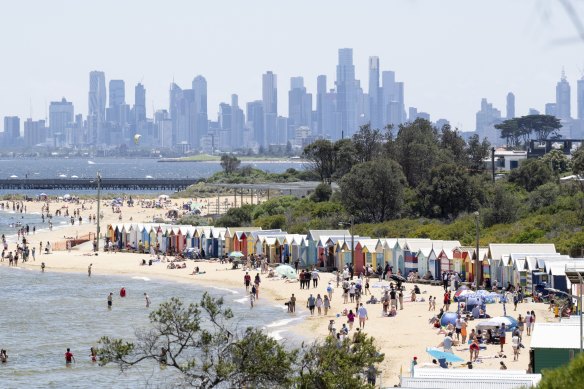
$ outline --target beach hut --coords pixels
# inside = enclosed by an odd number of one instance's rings
[[[580,346],[580,331],[579,320],[571,319],[553,323],[536,322],[532,333],[530,346],[533,353],[533,372],[540,373],[545,369],[554,369],[568,364],[574,357],[578,355]]]
[[[547,274],[544,269],[546,261],[552,262],[555,261],[566,261],[570,260],[570,256],[557,253],[543,256],[537,255],[526,255],[524,265],[526,273],[526,291],[532,294],[535,292],[533,287],[542,282],[548,282]]]
[[[511,271],[507,269],[509,256],[513,253],[538,254],[543,255],[556,253],[555,244],[489,244],[488,258],[490,259],[491,265],[491,275],[492,281],[495,280],[501,285],[506,285],[505,281],[509,282],[511,277]]]
[[[363,264],[364,267],[371,266],[375,269],[377,265],[377,247],[380,239],[360,239],[359,242],[362,246]],[[362,269],[358,271],[364,271],[363,267]]]
[[[350,231],[346,230],[309,230],[308,234],[306,235],[305,244],[307,244],[306,259],[306,265],[310,266],[312,265],[316,265],[319,257],[319,253],[318,246],[321,236],[333,237],[338,237],[347,236],[350,240],[351,235]]]
[[[402,270],[402,274],[406,275],[410,272],[418,272],[418,260],[417,255],[418,251],[422,248],[432,248],[432,241],[429,239],[406,239],[403,247],[404,259],[404,269]]]
[[[418,260],[418,273],[420,277],[424,277],[429,270],[432,278],[436,279],[436,256],[432,247],[428,248],[429,247],[425,247],[419,249],[416,255]]]

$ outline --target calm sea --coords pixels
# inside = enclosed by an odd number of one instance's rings
[[[49,228],[47,220],[43,223],[40,214],[28,213],[16,213],[11,210],[7,210],[3,211],[0,211],[0,235],[3,234],[7,237],[15,237],[18,229],[27,225],[29,226],[29,234],[33,235],[33,227],[36,227],[36,231]],[[54,229],[67,225],[68,221],[66,217],[59,217],[53,216],[52,221]],[[10,246],[12,250],[14,246]],[[4,201],[5,205],[8,202]]]
[[[149,311],[174,295],[189,303],[198,301],[206,289],[215,296],[224,296],[227,305],[233,308],[238,327],[243,328],[250,325],[264,327],[276,338],[286,337],[289,344],[297,343],[287,330],[294,322],[281,307],[262,299],[252,311],[242,291],[198,287],[194,285],[157,281],[137,277],[133,278],[94,275],[90,278],[83,274],[70,274],[51,272],[50,267],[45,273],[17,268],[0,267],[0,347],[8,350],[9,362],[0,366],[0,388],[126,388],[172,386],[173,378],[171,369],[162,372],[159,366],[147,365],[122,373],[114,366],[101,367],[90,362],[89,351],[102,335],[132,339],[136,329],[147,328]],[[64,353],[69,346],[77,361],[71,368],[64,365]],[[114,293],[113,309],[109,311],[106,304],[106,298],[110,291]],[[143,292],[148,293],[152,301],[151,308],[145,308]],[[118,296],[121,286],[126,288],[127,296],[123,299]],[[93,273],[100,273],[97,267]]]
[[[70,178],[75,176],[81,178],[94,178],[99,171],[102,177],[117,178],[197,178],[206,178],[222,169],[218,162],[159,162],[155,159],[140,158],[134,159],[123,159],[101,158],[88,159],[76,158],[63,159],[53,158],[34,158],[32,159],[0,159],[0,179],[7,179],[14,175],[20,178]],[[249,163],[243,162],[242,166],[250,165],[259,169],[274,173],[280,173],[290,168],[301,170],[305,168],[303,162],[267,162]],[[4,190],[0,189],[0,194],[18,193],[33,196],[40,195],[40,191],[24,191]],[[84,191],[77,190],[72,192],[58,191],[44,191],[43,192],[50,195],[63,195],[67,193],[84,193]],[[139,193],[158,193],[156,192],[142,191]],[[94,189],[86,193],[96,193]]]

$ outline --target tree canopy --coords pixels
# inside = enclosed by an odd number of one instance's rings
[[[221,159],[220,163],[223,169],[226,174],[230,174],[237,170],[237,169],[241,163],[241,161],[235,156],[227,154],[221,155]]]
[[[528,142],[533,134],[537,140],[544,140],[551,136],[558,137],[557,132],[562,126],[560,120],[554,116],[548,115],[529,115],[516,118],[508,119],[494,126],[501,131],[501,138],[506,139],[508,146],[514,147],[518,147]]]

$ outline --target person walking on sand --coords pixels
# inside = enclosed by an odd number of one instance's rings
[[[318,315],[320,315],[322,314],[323,300],[320,294],[317,294],[316,304]]]
[[[41,264],[41,272],[45,272],[45,264],[43,261]]]
[[[145,302],[146,304],[146,308],[149,308],[151,302],[150,298],[147,293],[144,293]]]
[[[325,294],[323,303],[324,311],[324,315],[327,316],[328,312],[328,311],[330,308],[330,301],[328,297]]]
[[[110,293],[107,298],[107,303],[109,311],[110,310],[112,309],[113,301],[113,292],[110,292]]]
[[[295,312],[295,308],[296,298],[293,293],[292,295],[289,302],[289,308],[291,313]]]
[[[70,352],[70,348],[67,348],[67,350],[65,354],[65,359],[66,365],[69,365],[75,362],[75,359],[73,353]]]
[[[309,308],[310,314],[313,315],[314,315],[314,309],[316,304],[316,300],[313,296],[311,293],[307,301],[307,308]]]
[[[313,283],[313,288],[314,288],[318,287],[318,281],[320,278],[318,271],[319,270],[313,269],[312,274],[311,272],[311,276]]]
[[[359,328],[360,328],[364,329],[366,320],[368,320],[368,314],[366,309],[363,305],[363,303],[361,303],[359,309],[357,310],[357,314],[359,318]]]
[[[92,262],[88,267],[88,277],[91,277],[92,269]]]
[[[246,272],[244,278],[244,283],[247,293],[249,290],[249,289],[251,282],[251,277],[248,272]]]

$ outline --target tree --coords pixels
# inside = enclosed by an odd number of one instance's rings
[[[548,164],[547,164],[540,159],[528,159],[523,161],[517,169],[512,170],[509,176],[509,181],[525,188],[529,193],[537,187],[553,180],[553,174],[551,169]]]
[[[372,222],[379,222],[398,217],[402,208],[405,179],[400,166],[395,161],[386,159],[379,159],[354,166],[349,173],[341,179],[340,184],[342,202],[348,212],[361,221]]]
[[[222,216],[216,221],[216,226],[227,227],[238,227],[247,226],[251,225],[252,219],[251,214],[254,209],[253,205],[247,204],[237,208],[231,208]]]
[[[366,162],[381,156],[383,149],[383,135],[380,130],[371,128],[369,123],[359,127],[359,131],[353,135],[352,139],[356,152],[357,157],[360,162]]]
[[[441,130],[440,143],[440,147],[449,153],[452,161],[457,161],[459,165],[467,166],[468,162],[468,158],[463,158],[467,155],[465,151],[466,143],[459,133],[457,129],[452,130],[450,125],[444,125]]]
[[[554,173],[554,174],[558,175],[567,171],[571,170],[571,162],[569,158],[560,150],[555,149],[547,153],[541,158],[543,162],[549,166]]]
[[[104,337],[99,341],[98,352],[100,365],[115,364],[123,371],[146,361],[155,361],[177,371],[185,385],[201,388],[228,387],[249,387],[268,388],[291,385],[293,381],[292,368],[297,358],[297,351],[288,351],[275,340],[259,330],[250,328],[238,335],[226,323],[234,316],[229,308],[223,308],[223,298],[215,299],[205,292],[200,303],[186,306],[177,298],[172,298],[150,314],[151,330],[136,333],[136,341],[132,342]]]
[[[496,184],[494,190],[494,194],[491,203],[491,207],[481,211],[483,222],[486,227],[489,227],[496,224],[507,223],[513,222],[517,220],[518,211],[520,207],[520,203],[516,194],[512,193],[507,186],[500,184]]]
[[[354,142],[350,139],[342,139],[334,142],[334,169],[333,178],[339,179],[343,176],[348,173],[355,164],[359,163],[357,152]]]
[[[329,201],[330,198],[332,194],[332,189],[330,185],[325,183],[321,183],[316,187],[314,192],[311,197],[315,202],[324,202]]]
[[[239,166],[242,162],[236,157],[231,155],[225,154],[224,153],[221,157],[221,161],[220,163],[225,173],[228,175],[236,171]]]
[[[570,363],[555,369],[545,370],[542,378],[537,387],[539,389],[549,389],[572,388],[584,387],[584,355],[580,352]]]
[[[423,213],[428,217],[455,218],[461,212],[477,210],[479,204],[474,201],[473,196],[479,190],[472,190],[473,183],[464,169],[454,164],[442,164],[431,171],[431,176],[429,182],[425,185],[421,186],[419,190],[422,206]]]
[[[362,333],[357,333],[352,343],[348,338],[340,342],[329,335],[322,343],[317,342],[305,348],[301,361],[297,388],[303,389],[317,389],[336,388],[340,389],[365,388],[373,388],[373,386],[365,384],[359,376],[366,374],[366,369],[373,367],[384,360],[384,355],[380,353],[374,342],[374,338],[368,336]]]
[[[471,172],[481,172],[485,170],[484,159],[489,156],[490,148],[490,144],[486,138],[483,138],[482,143],[478,134],[476,134],[471,136],[468,142],[465,152],[469,159],[469,165]]]
[[[572,158],[572,170],[574,174],[584,177],[584,147],[580,147],[573,153]]]
[[[430,122],[424,119],[416,119],[413,123],[409,123],[399,126],[399,130],[395,141],[394,150],[397,161],[401,166],[408,183],[411,187],[416,187],[420,184],[428,179],[431,169],[438,165],[440,161],[445,159],[442,155],[438,146],[439,142],[437,131]]]
[[[322,181],[324,181],[331,178],[334,170],[334,164],[335,156],[333,144],[327,140],[318,140],[305,147],[304,152],[304,156],[309,162],[309,168],[317,173]]]
[[[537,140],[544,140],[551,136],[556,138],[557,132],[562,126],[560,120],[554,116],[550,115],[527,115],[519,118],[519,124],[521,128],[529,129],[529,133],[534,133]]]

